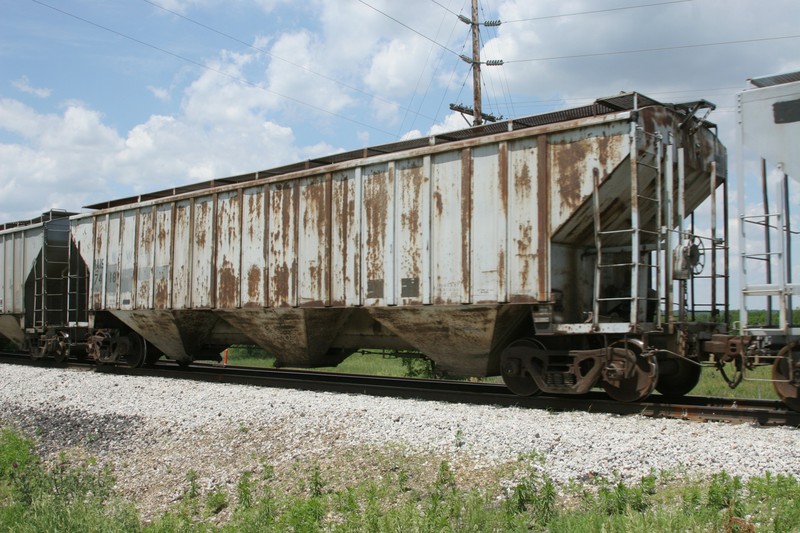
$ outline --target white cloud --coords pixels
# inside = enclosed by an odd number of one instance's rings
[[[0,206],[0,220],[12,220],[33,217],[49,206],[73,209],[89,203],[170,187],[178,184],[249,172],[339,151],[328,143],[319,141],[307,147],[299,146],[292,129],[276,122],[271,116],[278,101],[275,96],[258,87],[237,82],[243,67],[254,59],[250,55],[223,53],[213,65],[214,71],[204,71],[184,92],[180,112],[174,115],[153,115],[122,135],[105,123],[103,115],[84,104],[73,102],[67,103],[61,113],[42,113],[14,99],[0,99],[0,129],[14,134],[25,141],[0,144],[0,180],[3,196]]]
[[[170,93],[168,89],[157,87],[148,84],[147,88],[153,95],[155,97],[159,100],[166,102],[170,101]]]
[[[51,95],[51,90],[46,88],[37,88],[32,86],[27,76],[22,76],[22,77],[12,82],[12,85],[19,90],[25,93],[33,95],[39,98],[47,98]]]
[[[276,94],[289,97],[289,101],[282,98],[276,102],[283,107],[296,108],[296,102],[303,102],[330,113],[339,113],[354,102],[349,90],[341,84],[332,80],[341,80],[344,69],[338,71],[335,67],[338,62],[335,57],[329,50],[330,46],[308,31],[301,31],[284,33],[277,37],[270,51],[276,57],[289,59],[292,64],[274,58],[267,67],[268,88]],[[310,106],[300,106],[299,111],[304,112],[311,110]],[[315,76],[308,71],[320,74]]]

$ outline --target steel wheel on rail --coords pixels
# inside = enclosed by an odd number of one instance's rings
[[[42,360],[45,354],[44,351],[40,345],[39,338],[37,337],[27,339],[28,347],[28,351],[32,360]]]
[[[501,358],[501,365],[502,377],[505,384],[514,394],[521,396],[531,396],[539,393],[540,389],[526,368],[525,360],[530,358],[531,351],[542,351],[546,348],[537,340],[528,338],[518,340],[513,342],[502,351]]]
[[[658,377],[655,389],[664,396],[668,398],[679,398],[689,393],[699,382],[701,375],[702,367],[697,363],[691,360],[675,358],[666,358],[658,361]]]
[[[127,343],[126,352],[121,359],[125,365],[131,368],[137,368],[141,367],[145,360],[147,355],[146,343],[142,337],[136,333],[131,331],[127,335]]]
[[[772,376],[774,389],[784,404],[794,411],[800,411],[800,345],[797,343],[790,343],[779,352],[773,364]]]
[[[54,347],[53,356],[56,362],[61,363],[65,362],[70,355],[71,348],[69,336],[66,332],[60,331],[57,334],[57,339]]]
[[[645,347],[643,341],[636,339],[627,339],[612,343],[609,347],[609,358],[603,371],[601,385],[605,391],[612,399],[622,402],[633,402],[641,400],[650,395],[655,388],[658,380],[658,367],[655,355],[645,353]]]

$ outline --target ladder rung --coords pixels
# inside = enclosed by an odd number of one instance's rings
[[[604,264],[601,263],[596,265],[599,268],[611,268],[628,267],[635,266],[635,264],[633,263],[624,263]]]

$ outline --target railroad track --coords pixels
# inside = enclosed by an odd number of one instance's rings
[[[196,364],[186,367],[164,361],[152,367],[134,369],[114,366],[97,366],[96,371],[114,374],[264,386],[317,391],[368,395],[483,405],[510,406],[558,411],[580,411],[624,415],[633,415],[701,421],[721,421],[733,423],[753,423],[766,426],[800,426],[800,413],[788,410],[779,400],[738,399],[692,396],[681,398],[679,403],[670,401],[655,393],[645,401],[634,403],[623,403],[613,400],[600,391],[581,396],[546,396],[520,397],[510,392],[504,385],[474,382],[372,376],[296,370]],[[0,363],[24,364],[51,367],[81,366],[87,368],[95,367],[92,363],[75,361],[59,365],[51,360],[33,361],[28,356],[0,351]]]

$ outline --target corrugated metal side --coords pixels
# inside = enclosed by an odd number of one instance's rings
[[[432,196],[431,223],[431,260],[432,304],[459,304],[469,301],[469,258],[464,253],[469,237],[469,226],[464,223],[470,220],[467,212],[462,216],[465,200],[462,189],[463,160],[458,150],[433,155],[431,164]]]
[[[305,307],[330,306],[330,259],[331,255],[330,228],[330,175],[316,177],[301,179],[298,184],[300,220],[296,222],[298,227],[297,260],[299,265],[304,265],[297,271],[298,297],[298,305]]]
[[[507,148],[508,179],[506,207],[507,215],[507,260],[503,268],[508,301],[517,302],[529,302],[535,300],[537,287],[535,282],[538,269],[537,239],[539,223],[539,217],[530,215],[537,212],[538,185],[537,174],[538,141],[535,137],[510,142]]]
[[[134,292],[135,271],[137,264],[136,251],[137,253],[137,234],[139,230],[138,223],[138,210],[133,209],[123,213],[120,240],[120,265],[119,274],[120,278],[119,287],[119,308],[128,310],[133,309],[134,304],[133,300]]]
[[[216,194],[195,198],[194,207],[193,228],[193,239],[191,245],[192,268],[188,273],[190,279],[191,287],[189,308],[210,308],[215,306],[215,245],[216,240],[215,233],[218,229],[223,232],[228,229],[218,226],[216,216],[217,201]],[[176,241],[173,256],[186,251]]]
[[[396,200],[399,212],[395,217],[397,238],[397,251],[394,262],[395,272],[395,301],[400,305],[430,304],[430,281],[429,277],[430,267],[429,241],[430,231],[429,217],[430,211],[430,157],[418,157],[399,161],[395,164],[395,175],[396,187],[399,196]]]
[[[363,305],[370,306],[394,305],[394,228],[396,191],[394,185],[394,163],[366,166],[362,171],[363,204],[362,219],[363,237],[362,274],[362,292],[364,294]]]
[[[217,207],[213,222],[217,227],[215,249],[212,253],[216,259],[215,271],[210,274],[216,276],[215,283],[216,298],[214,307],[225,308],[236,308],[240,306],[241,287],[240,283],[241,271],[241,239],[242,229],[241,206],[241,196],[240,191],[230,191],[217,194]]]
[[[2,291],[0,291],[0,312],[11,314],[21,314],[25,311],[24,292],[24,287],[36,259],[42,250],[43,242],[43,230],[42,225],[17,229],[0,234],[0,242],[2,246],[0,256],[0,269],[2,273]]]
[[[297,303],[296,293],[297,265],[296,235],[297,217],[297,182],[283,182],[269,185],[270,199],[268,210],[269,237],[268,241],[269,301],[271,307],[294,307]]]
[[[92,271],[91,301],[93,309],[228,309],[268,307],[393,306],[522,303],[550,300],[551,284],[549,259],[551,235],[577,212],[591,194],[592,174],[609,177],[628,156],[627,121],[620,121],[578,126],[566,131],[500,135],[479,143],[422,149],[397,159],[367,160],[284,181],[265,180],[198,192],[193,195],[74,217],[73,232]]]
[[[360,267],[362,254],[360,216],[362,201],[360,182],[361,178],[360,167],[333,173],[331,181],[332,190],[331,199],[332,214],[331,241],[331,282],[332,306],[352,306],[361,304],[361,288]]]
[[[155,242],[154,235],[155,210],[151,207],[146,207],[138,210],[138,234],[136,265],[136,278],[133,307],[135,309],[149,309],[153,307],[154,247]]]
[[[242,307],[267,307],[266,290],[267,271],[266,266],[266,249],[265,244],[266,234],[266,221],[267,189],[263,186],[250,187],[243,190],[242,204],[243,216],[242,224],[241,267],[241,285],[240,290]]]
[[[192,296],[193,248],[193,201],[187,200],[177,201],[170,213],[165,213],[163,221],[165,231],[171,231],[173,235],[172,241],[166,241],[164,250],[165,258],[172,258],[168,263],[159,263],[164,279],[171,288],[170,295],[171,301],[167,307],[174,309],[186,309],[192,306]],[[165,259],[156,258],[160,261],[167,261]],[[167,220],[167,215],[172,218]]]

